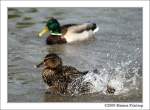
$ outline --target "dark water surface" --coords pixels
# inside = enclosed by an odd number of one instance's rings
[[[76,102],[142,102],[142,8],[8,8],[8,102]],[[54,96],[49,94],[45,94],[46,89],[41,76],[41,69],[35,69],[34,65],[39,63],[45,55],[50,52],[56,53],[62,57],[64,64],[70,65],[75,67],[80,70],[90,70],[92,71],[84,77],[84,81],[88,81],[93,83],[93,88],[91,89],[91,93],[83,95],[67,96]],[[94,40],[71,44],[55,45],[49,46],[45,45],[45,38],[38,38],[37,35],[39,31],[43,28],[48,18],[53,16],[57,18],[61,24],[72,23],[94,22],[98,25],[100,29],[98,33],[96,33],[96,39]],[[109,95],[105,93],[106,85],[109,83],[117,89],[115,95]],[[100,75],[95,75],[92,70],[96,68],[100,73]],[[96,78],[98,80],[93,80]]]

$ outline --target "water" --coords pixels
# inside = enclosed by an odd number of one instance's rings
[[[142,100],[142,8],[9,8],[8,11],[8,102],[141,102]],[[82,77],[82,80],[80,84],[77,84],[80,78],[73,82],[69,89],[75,84],[73,96],[66,95],[64,96],[56,96],[45,93],[46,89],[41,76],[41,69],[35,69],[34,65],[39,63],[48,52],[57,53],[63,60],[64,64],[73,66],[82,71],[89,70],[88,74]],[[52,46],[45,45],[45,38],[37,38],[38,33],[44,26],[48,18],[53,16],[58,19],[61,24],[72,23],[95,22],[100,28],[96,35],[96,39],[78,43],[58,45],[50,45]],[[78,88],[82,86],[87,82],[91,82],[90,91],[86,94],[80,94],[79,90]],[[111,95],[106,92],[107,85],[109,85],[116,89],[114,95]],[[97,71],[93,70],[97,69]]]

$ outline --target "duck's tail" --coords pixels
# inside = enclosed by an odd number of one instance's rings
[[[95,33],[99,31],[99,27],[98,26],[92,31]]]
[[[94,33],[98,32],[99,28],[96,23],[91,23],[91,25],[90,25],[92,30],[93,30]]]
[[[83,71],[82,74],[85,75],[90,71]]]

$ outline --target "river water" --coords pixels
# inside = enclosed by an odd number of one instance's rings
[[[141,102],[142,100],[142,32],[142,8],[8,8],[8,102]],[[41,69],[35,69],[34,65],[39,63],[47,53],[57,53],[63,60],[64,64],[73,66],[82,71],[87,70],[91,71],[84,77],[84,82],[90,82],[94,85],[91,88],[91,92],[86,94],[78,94],[78,92],[72,96],[67,95],[63,96],[50,95],[45,93],[46,89],[43,81],[41,75]],[[94,40],[92,40],[70,44],[54,45],[46,45],[45,42],[46,37],[40,38],[37,37],[38,33],[44,26],[49,17],[53,17],[52,16],[58,19],[61,24],[73,23],[94,22],[99,26],[99,31],[97,32]],[[116,89],[115,95],[110,95],[105,92],[107,83],[111,85]],[[97,69],[98,74],[94,73],[93,69]]]

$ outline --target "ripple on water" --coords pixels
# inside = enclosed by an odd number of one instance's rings
[[[16,28],[20,28],[18,29],[30,27],[36,23],[33,22],[17,22],[16,24]]]
[[[22,12],[15,8],[8,8],[8,19],[11,19],[20,18],[22,14]]]
[[[28,16],[27,16],[23,18],[23,20],[28,21],[28,20],[32,20],[32,17]]]
[[[28,13],[34,13],[38,12],[38,9],[36,8],[29,8],[25,11]]]

